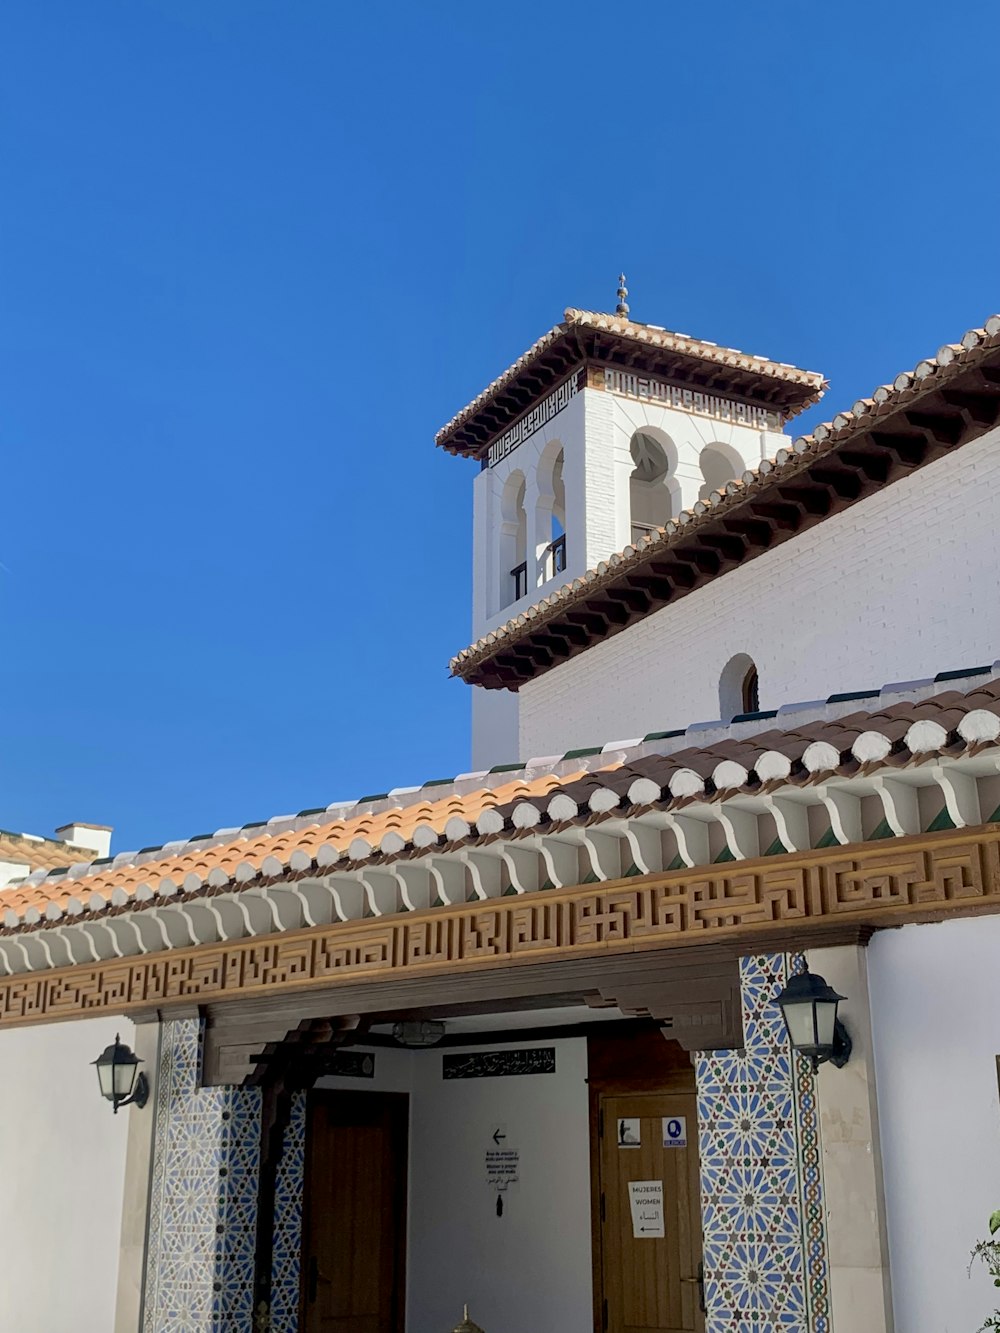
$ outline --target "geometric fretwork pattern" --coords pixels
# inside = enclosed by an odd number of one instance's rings
[[[142,1333],[218,1333],[252,1326],[260,1125],[260,1095],[258,1089],[200,1087],[202,1024],[197,1018],[163,1023],[155,1113],[153,1165]]]
[[[849,848],[835,848],[683,870],[649,879],[521,894],[227,942],[0,978],[0,1028],[101,1012],[125,1013],[175,1003],[204,1003],[236,993],[253,996],[286,994],[321,983],[368,982],[438,972],[450,966],[473,968],[578,956],[632,954],[636,947],[700,943],[737,931],[786,933],[791,942],[807,923],[845,929],[1000,910],[1000,831],[993,827],[954,834],[936,833]]]
[[[285,1131],[282,1155],[277,1171],[274,1218],[271,1293],[271,1318],[270,1333],[297,1333],[299,1312],[302,1212],[304,1173],[306,1106],[306,1092],[294,1093],[290,1119]]]
[[[814,1079],[809,1062],[792,1054],[774,998],[799,960],[777,953],[740,959],[745,1045],[744,1050],[702,1054],[696,1058],[701,1175],[707,1333],[830,1333],[827,1253]]]

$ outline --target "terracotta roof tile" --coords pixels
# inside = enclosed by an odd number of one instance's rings
[[[489,684],[481,670],[503,650],[555,621],[567,610],[673,548],[685,544],[699,532],[761,494],[762,490],[797,477],[846,443],[874,429],[883,429],[893,415],[907,408],[914,399],[952,384],[960,375],[971,372],[1000,349],[1000,315],[992,315],[981,328],[969,330],[959,344],[945,346],[934,357],[920,362],[914,370],[897,376],[891,385],[880,386],[870,398],[858,400],[853,407],[814,429],[811,434],[792,440],[771,459],[767,460],[668,521],[666,525],[611,556],[494,629],[457,654],[450,662],[451,673],[476,684]],[[653,601],[651,611],[660,606]]]
[[[346,869],[424,855],[431,849],[446,855],[453,846],[519,836],[548,823],[587,823],[651,804],[664,809],[827,780],[832,772],[843,778],[880,767],[923,763],[934,756],[974,753],[988,745],[1000,745],[1000,668],[975,668],[967,679],[967,693],[949,685],[934,695],[932,684],[915,683],[907,700],[894,689],[890,706],[862,709],[836,717],[837,705],[812,705],[814,715],[785,730],[765,715],[732,725],[696,726],[669,738],[616,743],[591,750],[592,759],[551,760],[547,771],[534,773],[530,765],[490,787],[489,774],[466,775],[435,799],[434,787],[411,789],[377,800],[375,809],[312,811],[141,852],[126,853],[87,865],[83,849],[19,839],[15,843],[60,856],[59,867],[47,871],[43,863],[25,882],[0,890],[0,930],[30,929],[60,917],[111,912],[165,897],[239,891],[245,885],[322,875],[342,864]]]
[[[819,400],[828,385],[821,374],[665,329],[612,314],[567,308],[562,322],[543,335],[520,357],[436,433],[436,444],[455,453],[468,452],[455,439],[456,434],[470,419],[490,405],[524,373],[532,370],[541,357],[561,340],[585,330],[599,331],[606,341],[612,338],[626,349],[639,347],[669,353],[716,368],[716,374],[734,371],[786,386],[792,397],[783,410],[790,416]]]
[[[93,857],[93,850],[53,839],[37,838],[22,834],[0,831],[0,861],[29,865],[31,871],[42,869],[48,870],[88,861]]]

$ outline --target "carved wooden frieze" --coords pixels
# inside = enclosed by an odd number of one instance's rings
[[[1000,910],[1000,829],[988,827],[734,863],[624,881],[485,901],[244,940],[0,978],[0,1027],[86,1016],[99,1012],[127,1013],[193,1003],[200,1005],[233,997],[273,996],[333,984],[472,970],[481,967],[716,943],[752,951],[762,938],[792,948],[805,932],[814,942],[852,925],[870,927]]]

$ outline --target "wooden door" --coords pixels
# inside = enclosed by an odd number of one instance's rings
[[[601,1321],[608,1333],[701,1333],[705,1326],[702,1309],[700,1192],[695,1095],[684,1092],[639,1092],[599,1097],[600,1250],[602,1301]],[[665,1146],[665,1141],[675,1145],[684,1138],[687,1146]]]
[[[405,1258],[408,1097],[398,1094],[316,1091],[309,1094],[304,1208],[302,1320],[303,1333],[403,1333],[405,1313]]]

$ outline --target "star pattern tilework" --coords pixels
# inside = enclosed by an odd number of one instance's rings
[[[741,958],[740,968],[744,1030],[743,1050],[702,1053],[696,1059],[701,1167],[707,1333],[829,1333],[829,1276],[814,1077],[808,1061],[792,1054],[774,998],[799,963],[799,958],[778,954]]]
[[[260,1097],[257,1089],[201,1087],[202,1024],[196,1018],[163,1023],[158,1074],[143,1323],[143,1333],[217,1333],[252,1326],[260,1119]]]
[[[300,1285],[301,1243],[306,1121],[306,1093],[298,1092],[293,1097],[290,1119],[285,1131],[282,1153],[276,1180],[272,1262],[271,1299],[271,1333],[298,1333]]]

